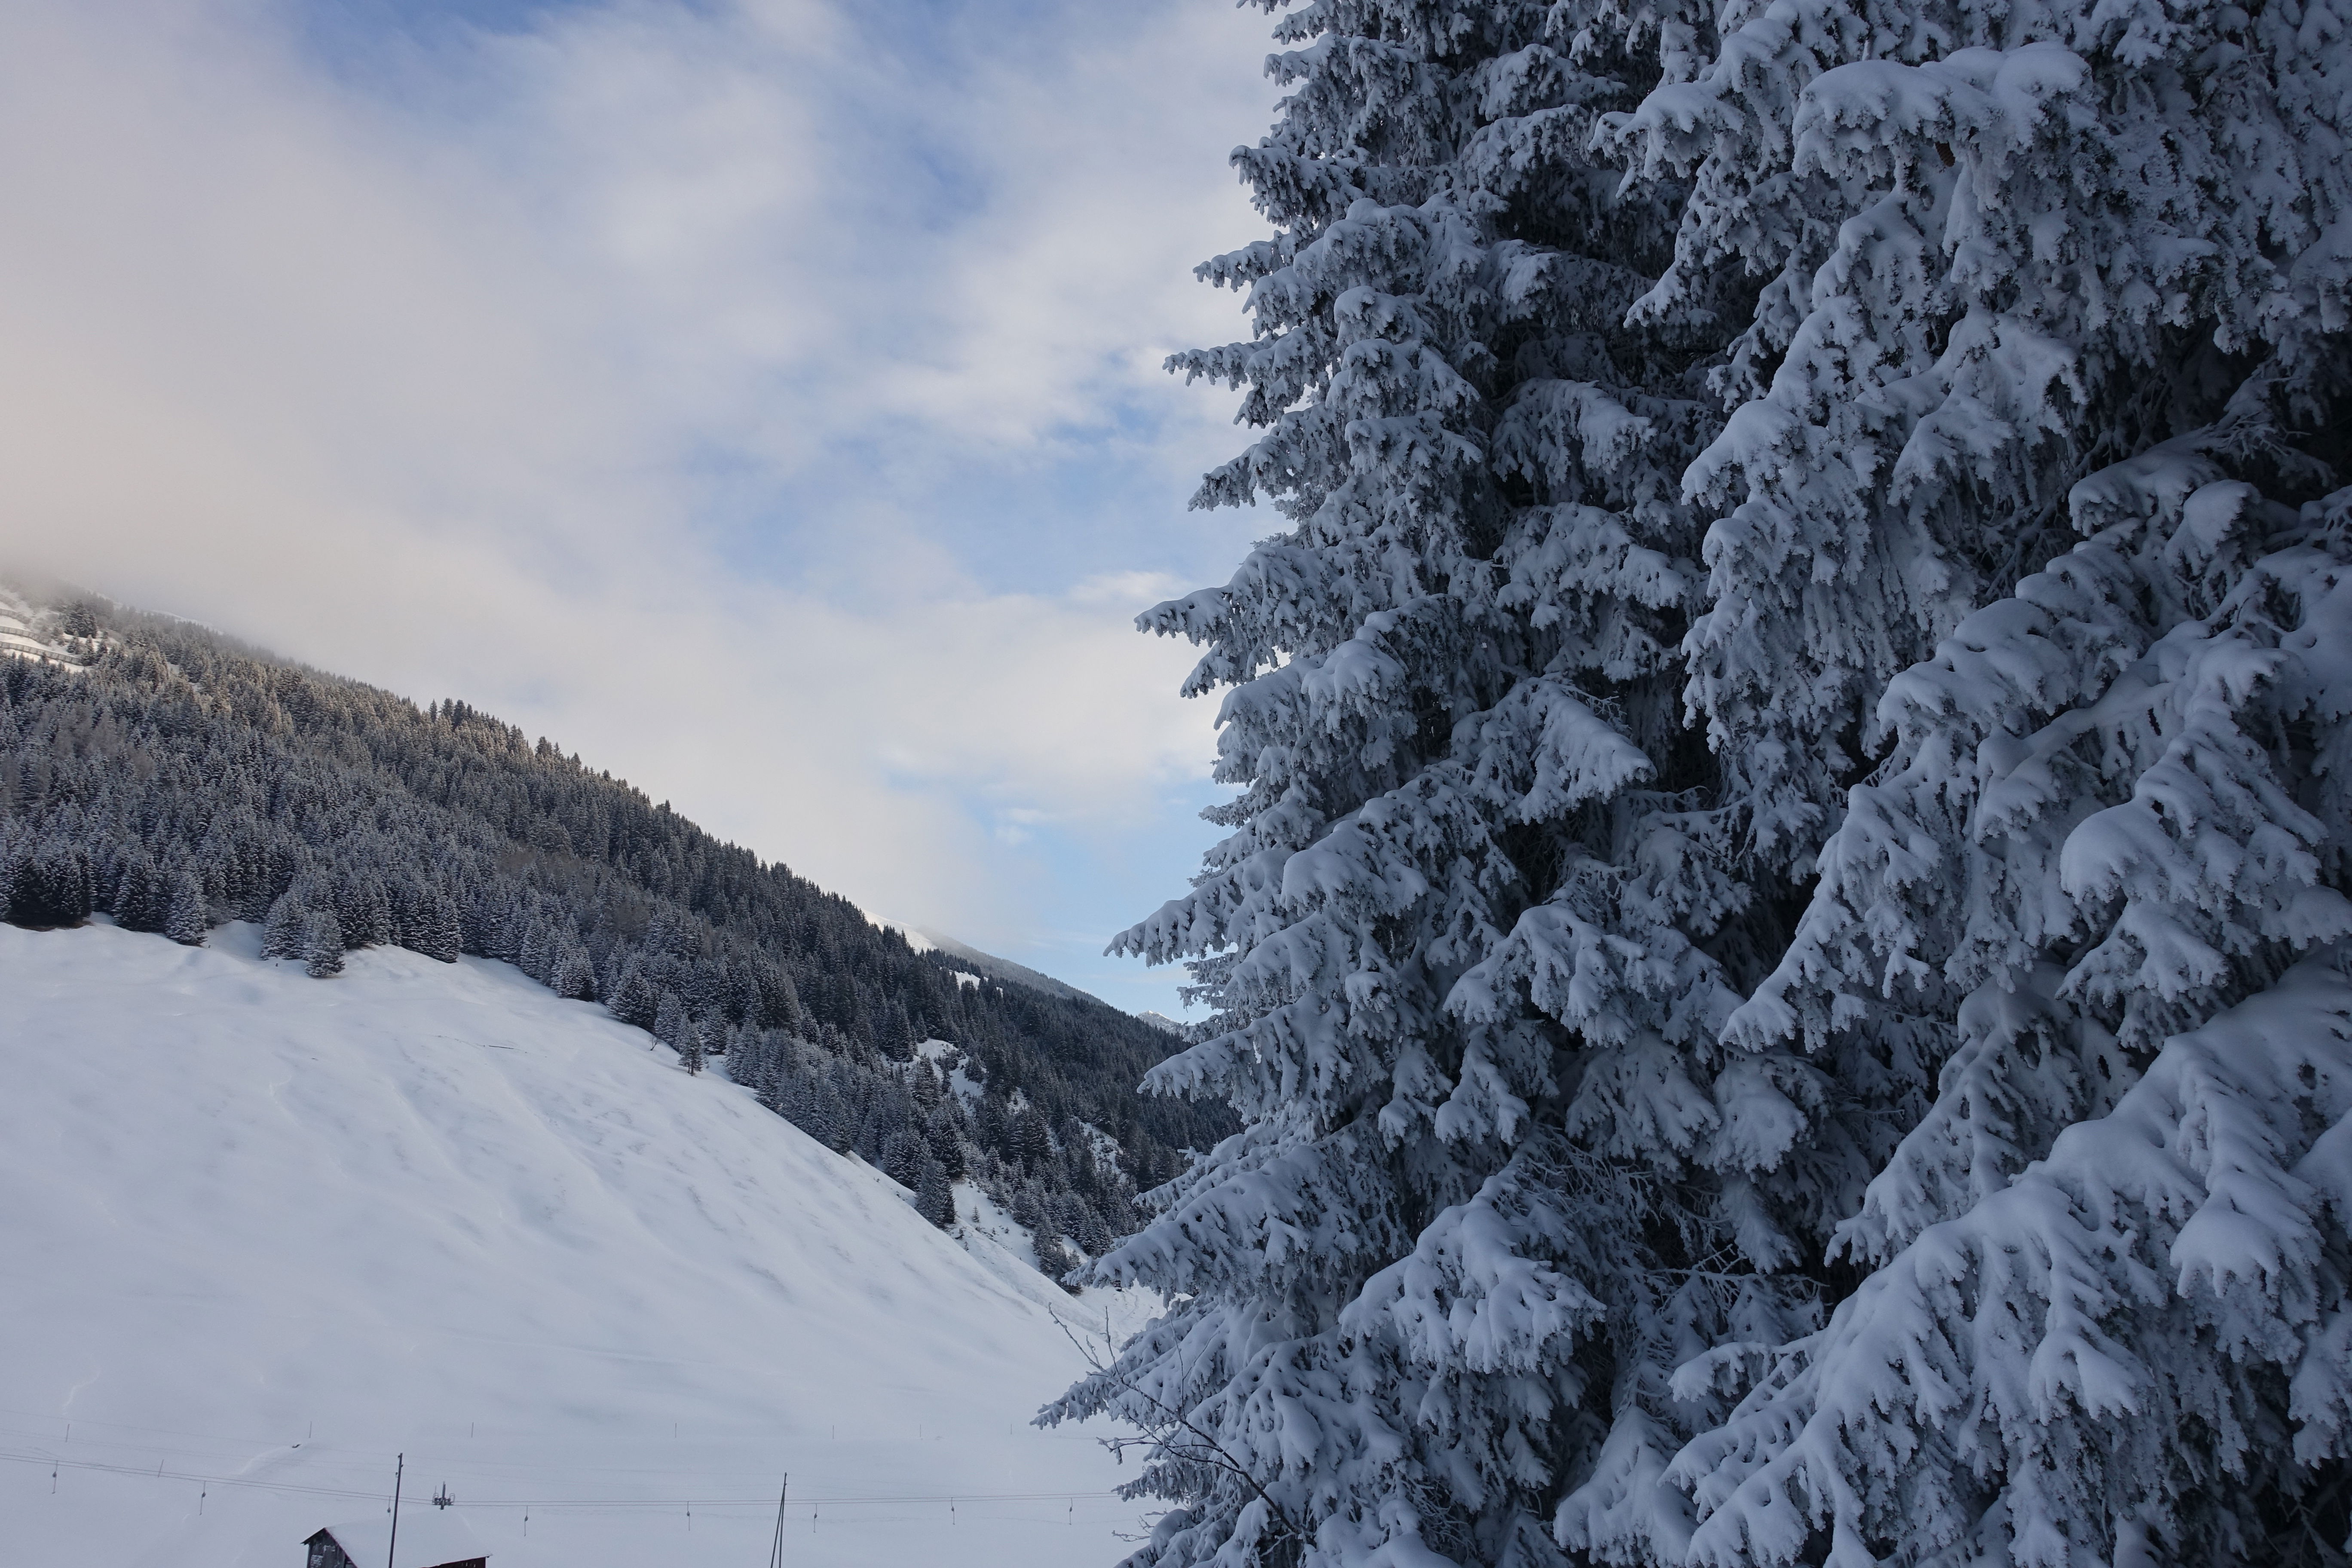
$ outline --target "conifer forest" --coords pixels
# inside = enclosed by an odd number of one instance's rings
[[[1184,693],[1216,709],[1216,838],[1188,888],[1140,889],[1115,954],[1185,968],[1195,1020],[1178,1035],[1094,1001],[975,975],[577,758],[455,700],[423,706],[88,594],[28,610],[72,660],[0,659],[0,895],[19,927],[113,921],[190,945],[233,920],[325,983],[370,946],[500,960],[749,1087],[766,1108],[898,1181],[943,1229],[969,1180],[1034,1231],[1049,1275],[1158,1303],[1036,1420],[1115,1422],[1124,1497],[1149,1512],[1123,1568],[2347,1568],[2352,1527],[2352,0],[1245,0],[1273,32],[1274,123],[1231,160],[1264,225],[1199,246],[1246,325],[1166,367],[1239,403],[1240,448],[1200,481],[1195,509],[1255,508],[1261,537],[1225,581],[1157,605],[1138,624],[1197,656]]]
[[[0,662],[0,847],[10,921],[37,928],[74,924],[95,911],[192,945],[227,919],[260,923],[264,954],[301,960],[320,979],[340,973],[347,952],[390,944],[447,961],[464,952],[509,962],[563,997],[595,1002],[677,1050],[690,1071],[723,1056],[731,1079],[835,1151],[853,1152],[917,1193],[935,1224],[951,1224],[950,1184],[972,1179],[1039,1237],[1050,1270],[1066,1240],[1094,1255],[1137,1223],[1133,1195],[1172,1176],[1186,1148],[1210,1146],[1231,1124],[1223,1108],[1136,1098],[1130,1086],[1170,1045],[1164,1031],[1097,1002],[981,980],[947,953],[917,953],[903,936],[777,866],[711,838],[674,811],[457,700],[426,707],[264,656],[203,629],[84,600],[52,609],[38,626],[89,665],[21,658]],[[954,1043],[953,1059],[916,1048],[935,1037]],[[955,1073],[982,1092],[950,1092]]]

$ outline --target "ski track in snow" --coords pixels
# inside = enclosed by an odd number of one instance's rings
[[[767,1563],[781,1476],[792,1475],[784,1560],[799,1568],[1073,1568],[1117,1562],[1145,1510],[1107,1494],[1125,1476],[1086,1432],[1033,1430],[1027,1418],[1084,1368],[1060,1321],[1092,1340],[1140,1326],[1136,1301],[1068,1297],[980,1235],[959,1243],[922,1222],[886,1177],[824,1150],[719,1078],[694,1079],[595,1005],[562,1001],[504,964],[372,949],[326,983],[259,957],[253,927],[224,927],[200,950],[97,924],[72,931],[0,931],[0,1563],[55,1568],[293,1568],[315,1528],[382,1516],[396,1451],[407,1455],[406,1514],[446,1483],[496,1568],[605,1568]],[[218,1485],[222,1477],[363,1496]]]

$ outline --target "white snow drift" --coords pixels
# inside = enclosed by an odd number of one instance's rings
[[[197,1568],[299,1563],[312,1529],[381,1517],[397,1452],[406,1454],[408,1509],[445,1485],[496,1568],[765,1563],[782,1477],[791,1472],[788,1561],[807,1568],[1096,1564],[1115,1561],[1139,1510],[1107,1495],[1119,1474],[1094,1442],[1026,1425],[1082,1364],[1055,1316],[1102,1319],[1031,1274],[983,1265],[919,1218],[883,1178],[827,1152],[721,1080],[685,1076],[671,1055],[591,1005],[561,1001],[503,965],[372,950],[328,983],[259,958],[252,927],[230,926],[197,950],[102,926],[50,933],[0,927],[0,1502],[8,1561],[61,1568]]]

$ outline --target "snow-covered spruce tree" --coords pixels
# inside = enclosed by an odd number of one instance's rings
[[[1776,0],[1733,9],[1713,61],[1680,55],[1694,79],[1662,83],[1634,113],[1606,117],[1601,141],[1654,178],[1692,179],[1675,261],[1636,315],[1681,313],[1731,259],[1767,279],[1755,312],[1715,380],[1735,412],[1685,482],[1710,509],[1708,607],[1691,635],[1694,702],[1707,720],[1760,850],[1804,865],[1872,739],[1871,710],[1887,679],[1927,655],[1960,616],[2065,547],[2067,488],[2094,469],[2210,420],[2269,343],[2316,370],[2305,350],[2328,310],[2348,241],[2332,229],[2346,182],[2338,144],[2344,50],[2339,0],[2248,16],[2234,6],[2068,4],[1981,7],[1909,0]],[[1671,36],[1704,35],[1696,16],[1655,24]]]
[[[1743,402],[1691,475],[1694,492],[1724,513],[1708,538],[1710,611],[1692,631],[1693,689],[1762,852],[1821,881],[1787,957],[1726,1031],[1760,1068],[1818,1070],[1769,1206],[1800,1249],[1826,1245],[1864,1277],[1820,1333],[1696,1356],[1675,1377],[1684,1395],[1748,1390],[1733,1417],[1686,1446],[1665,1475],[1692,1513],[1630,1540],[1564,1508],[1561,1539],[1618,1562],[2028,1563],[2341,1563],[2352,1500],[2352,987],[2345,980],[2347,717],[2352,715],[2352,495],[2338,490],[2352,360],[2352,11],[2338,4],[1962,7],[1776,2],[1730,12],[1715,56],[1604,132],[1654,174],[1694,179],[1675,265],[1644,309],[1678,309],[1683,272],[1741,253],[1771,278],[1724,385]],[[1803,1218],[1843,1208],[1828,1237]]]
[[[307,972],[313,978],[329,978],[342,973],[346,950],[340,921],[332,910],[314,910],[308,916],[303,928],[301,957],[306,961]]]
[[[209,927],[209,905],[203,888],[192,868],[184,865],[173,869],[157,884],[157,891],[166,907],[159,927],[163,935],[184,945],[203,945]]]
[[[1769,1042],[1801,1021],[1866,1038],[1881,987],[1958,998],[1938,1097],[1871,1186],[1838,1246],[1874,1271],[1822,1333],[1780,1349],[1733,1419],[1686,1448],[1673,1471],[1699,1504],[1695,1556],[1711,1563],[1792,1562],[1825,1534],[1836,1559],[2086,1564],[2122,1562],[2340,1563],[2352,1497],[2352,987],[2331,944],[2352,930],[2343,883],[2352,700],[2352,491],[2294,510],[2267,501],[2189,447],[2172,447],[2094,477],[2076,498],[2092,539],[1958,628],[1936,659],[1899,679],[1885,704],[1898,748],[1823,855],[1822,891],[1782,973],[1735,1022],[1734,1037]]]
[[[1226,584],[1157,608],[1144,626],[1206,646],[1189,690],[1224,689],[1218,777],[1241,787],[1197,885],[1118,944],[1158,962],[1185,956],[1217,1015],[1202,1041],[1152,1075],[1156,1090],[1228,1098],[1248,1124],[1160,1196],[1159,1218],[1091,1271],[1162,1287],[1181,1302],[1047,1415],[1118,1412],[1154,1437],[1137,1491],[1171,1500],[1139,1565],[1556,1563],[1552,1514],[1572,1487],[1597,1527],[1631,1540],[1682,1501],[1654,1480],[1684,1437],[1729,1407],[1667,1386],[1675,1367],[1719,1342],[1777,1342],[1817,1326],[1815,1292],[1762,1214],[1752,1179],[1801,1121],[1770,1061],[1721,1060],[1717,1035],[1778,949],[1717,809],[1717,763],[1682,721],[1680,645],[1700,590],[1698,513],[1681,498],[1682,471],[1717,431],[1705,367],[1747,299],[1709,300],[1691,282],[1681,312],[1628,330],[1625,316],[1668,263],[1680,191],[1665,181],[1630,187],[1586,154],[1598,114],[1632,108],[1659,76],[1655,41],[1603,2],[1317,0],[1283,20],[1275,73],[1293,89],[1272,136],[1236,156],[1276,235],[1206,266],[1203,276],[1247,291],[1254,341],[1177,357],[1175,367],[1246,388],[1243,416],[1265,434],[1202,487],[1201,505],[1266,501],[1288,521]]]

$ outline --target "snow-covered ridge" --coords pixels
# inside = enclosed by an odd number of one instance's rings
[[[95,638],[73,637],[64,630],[58,614],[39,608],[5,585],[0,585],[0,656],[29,659],[69,668],[85,668],[98,647]]]
[[[887,1179],[826,1151],[720,1079],[686,1076],[672,1054],[592,1005],[561,1000],[504,964],[370,949],[326,983],[259,957],[253,927],[226,927],[197,950],[100,925],[42,933],[0,926],[0,1510],[9,1563],[139,1568],[291,1563],[312,1529],[369,1515],[405,1452],[411,1506],[446,1482],[498,1568],[764,1561],[782,1473],[791,1472],[796,1564],[1098,1564],[1117,1560],[1139,1510],[1105,1494],[1120,1475],[1094,1445],[1026,1426],[1081,1364],[1061,1325],[1099,1339],[1106,1309],[927,1226]]]
[[[860,912],[864,914],[867,921],[878,930],[894,931],[903,937],[913,951],[919,953],[934,951],[938,945],[918,929],[905,922],[882,917],[861,908]]]
[[[926,930],[861,910],[868,921],[877,928],[899,932],[916,952],[940,952],[965,961],[979,973],[960,975],[958,983],[978,984],[984,976],[988,981],[1016,985],[1068,999],[1102,1000],[1084,991],[1032,968],[980,950],[945,933]]]

